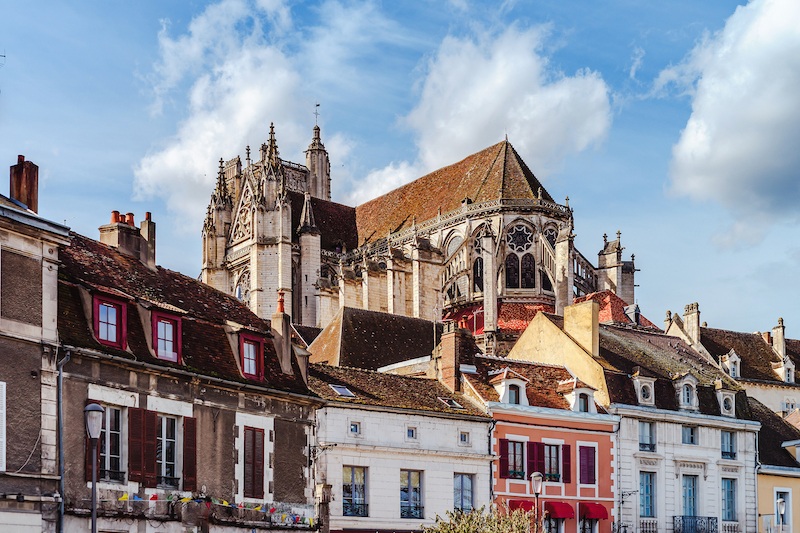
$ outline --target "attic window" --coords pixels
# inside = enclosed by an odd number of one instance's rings
[[[652,397],[652,392],[651,388],[649,384],[645,384],[641,386],[640,395],[642,400],[646,402],[650,401]]]
[[[449,407],[455,409],[464,409],[464,407],[455,400],[451,398],[447,398],[439,397],[438,399],[448,406]]]
[[[349,390],[346,386],[330,384],[331,389],[340,397],[352,398],[356,397],[354,393]]]
[[[164,360],[181,363],[181,321],[180,317],[162,312],[154,311],[152,315],[153,343],[153,347],[157,357]]]
[[[93,323],[95,336],[100,343],[109,346],[125,350],[126,346],[127,304],[121,301],[112,299],[102,296],[95,296],[93,302]]]
[[[578,397],[578,408],[579,412],[589,412],[589,395],[585,393],[580,393]]]
[[[510,404],[520,404],[520,385],[513,384],[509,386],[509,391],[508,398]]]

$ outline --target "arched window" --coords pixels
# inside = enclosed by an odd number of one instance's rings
[[[547,273],[543,270],[541,270],[542,289],[545,291],[553,292],[553,288],[552,283]]]
[[[684,405],[690,406],[693,405],[694,392],[692,386],[688,384],[683,385],[683,398],[682,398]]]
[[[589,396],[585,393],[581,393],[578,397],[578,408],[580,412],[589,412]]]
[[[520,386],[513,384],[509,386],[508,397],[510,404],[520,404]]]
[[[482,292],[484,287],[483,272],[483,261],[481,257],[476,258],[473,264],[473,292]]]
[[[535,288],[536,285],[535,280],[536,269],[535,268],[535,261],[533,255],[528,253],[523,256],[521,262],[521,288],[526,289]]]
[[[519,259],[516,254],[511,253],[507,255],[505,262],[506,287],[513,289],[519,288]]]

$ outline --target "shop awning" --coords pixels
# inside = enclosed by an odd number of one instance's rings
[[[530,500],[510,499],[508,502],[508,506],[511,511],[515,510],[520,509],[527,512],[534,510],[535,506],[535,502]]]
[[[550,518],[561,519],[572,519],[575,515],[573,507],[569,504],[564,502],[548,501],[544,503],[545,510],[549,515]]]
[[[605,506],[599,503],[585,502],[580,502],[580,516],[583,518],[599,520],[604,520],[608,519],[608,512]]]

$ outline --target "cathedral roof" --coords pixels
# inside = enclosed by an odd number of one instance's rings
[[[380,312],[344,307],[336,315],[307,349],[312,353],[310,361],[314,363],[325,363],[335,366],[343,366],[375,370],[381,367],[420,357],[431,356],[434,345],[434,323],[426,320]],[[441,333],[441,324],[436,324],[437,343]]]
[[[434,171],[384,195],[356,207],[356,216],[359,245],[375,241],[389,234],[411,226],[416,219],[417,223],[436,218],[439,212],[446,213],[458,209],[466,198],[473,203],[502,199],[537,199],[540,187],[542,199],[553,203],[553,199],[543,187],[510,143],[506,140],[474,154],[459,162]]]
[[[321,249],[326,250],[334,250],[343,245],[348,250],[352,250],[357,247],[356,218],[355,208],[311,196],[309,208],[313,211],[314,222],[321,235]],[[302,224],[302,216],[304,211],[305,197],[303,193],[294,191],[287,191],[287,195],[292,207],[291,211],[292,215],[293,239],[296,243],[299,239],[299,229]]]

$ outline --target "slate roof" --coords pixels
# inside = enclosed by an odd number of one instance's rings
[[[474,364],[477,369],[477,374],[461,373],[465,380],[471,385],[484,401],[498,402],[499,398],[497,391],[490,383],[495,376],[493,372],[502,371],[507,368],[527,380],[525,390],[529,405],[539,407],[570,410],[570,406],[563,394],[557,391],[560,383],[574,378],[565,367],[521,361],[497,357],[480,355],[474,357]]]
[[[344,307],[335,316],[308,348],[312,355],[310,361],[314,363],[325,363],[335,366],[349,367],[376,370],[381,367],[416,358],[430,356],[434,347],[434,327],[437,345],[441,335],[442,325],[431,321],[380,312]]]
[[[294,375],[282,374],[271,335],[269,321],[261,319],[236,299],[185,275],[159,267],[152,271],[138,260],[102,243],[72,232],[70,245],[62,248],[60,255],[58,306],[59,310],[58,332],[64,346],[95,350],[126,359],[146,362],[158,366],[179,368],[204,375],[260,385],[291,392],[308,393],[296,363]],[[81,287],[93,294],[100,294],[122,300],[127,307],[127,350],[116,349],[101,344],[94,338],[91,316],[84,311],[80,294]],[[148,345],[138,310],[139,305],[173,313],[181,317],[182,331],[182,365],[154,357]],[[237,354],[233,352],[223,327],[228,320],[244,326],[249,331],[268,338],[265,344],[264,380],[247,379],[239,371]]]
[[[599,318],[599,323],[631,324],[633,323],[629,317],[625,314],[625,308],[628,304],[612,291],[606,290],[588,294],[581,297],[575,298],[574,303],[578,303],[591,300],[596,301],[600,305]],[[660,329],[640,313],[639,326]]]
[[[325,250],[334,251],[344,245],[345,250],[352,250],[357,247],[358,243],[356,223],[356,210],[352,207],[318,198],[311,197],[311,207],[316,227],[321,233],[321,247]],[[292,238],[294,242],[299,242],[299,236],[298,229],[301,223],[301,218],[305,201],[304,194],[296,191],[287,191],[287,195],[291,204],[292,224]]]
[[[744,333],[704,327],[700,328],[700,342],[717,361],[721,355],[726,355],[732,348],[741,359],[740,369],[741,378],[781,382],[777,374],[772,370],[771,362],[780,363],[780,358],[760,335],[756,333]]]
[[[754,398],[748,397],[749,406],[755,420],[761,422],[761,428],[758,434],[758,441],[759,461],[765,465],[796,468],[800,466],[789,451],[782,446],[783,442],[800,440],[800,430],[787,422],[773,412],[766,406]]]
[[[304,348],[311,344],[322,331],[322,329],[310,326],[305,326],[298,324],[291,324],[294,331],[293,337],[298,341],[298,344],[302,345]]]
[[[503,141],[470,156],[459,162],[437,170],[401,187],[356,207],[356,215],[359,245],[383,238],[389,233],[410,227],[416,218],[417,223],[436,218],[439,212],[446,213],[460,208],[462,200],[469,198],[474,204],[502,198],[511,199],[533,199],[538,197],[538,191],[541,186],[543,199],[552,202],[552,198],[508,141]]]
[[[793,362],[796,368],[800,368],[800,340],[794,339],[785,339],[786,353],[790,358]]]
[[[484,412],[479,409],[460,393],[452,393],[436,380],[385,373],[353,368],[331,366],[323,364],[311,364],[309,368],[309,388],[325,400],[357,405],[364,405],[405,409],[410,409],[455,415],[489,418]],[[352,398],[339,396],[329,385],[344,385],[356,396]],[[464,409],[453,408],[442,402],[439,398],[454,398]]]

